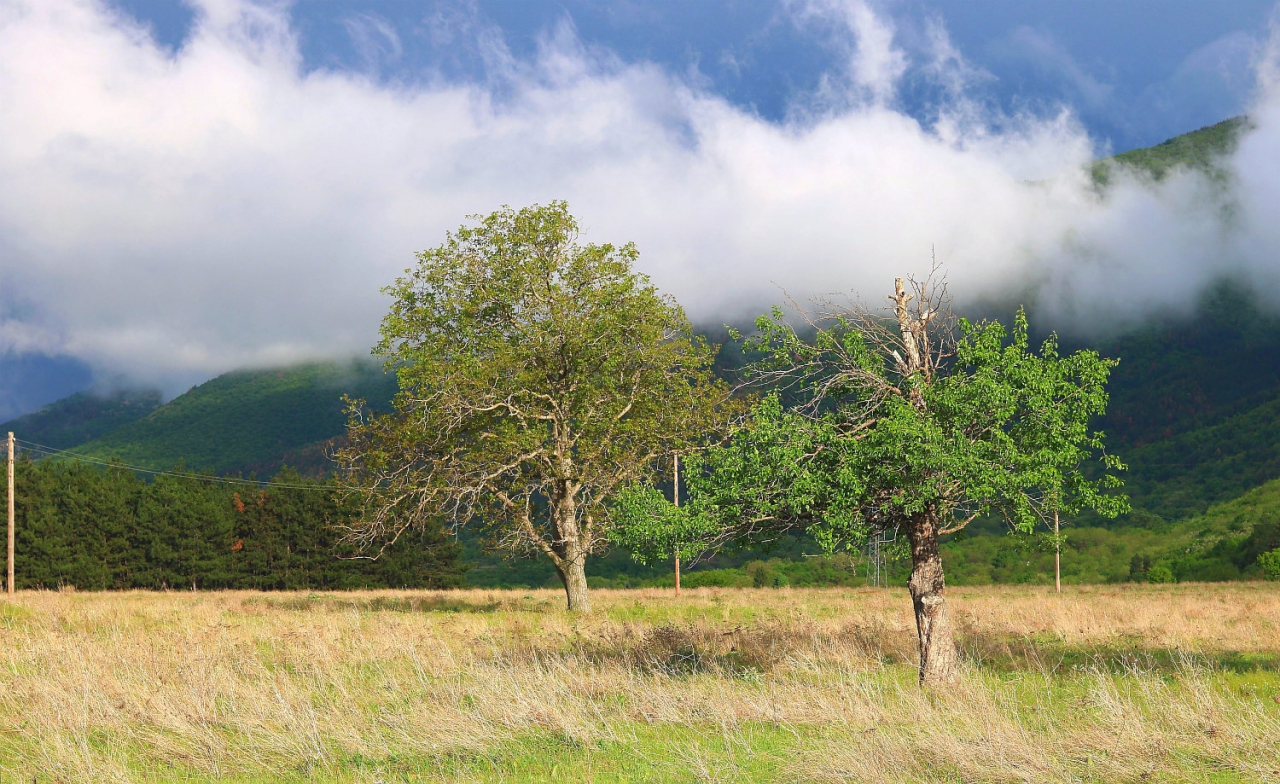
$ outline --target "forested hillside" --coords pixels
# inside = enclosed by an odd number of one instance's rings
[[[1152,147],[1128,151],[1096,162],[1092,171],[1095,182],[1105,187],[1118,167],[1125,167],[1149,174],[1154,180],[1160,180],[1179,166],[1200,170],[1221,181],[1226,175],[1220,164],[1222,156],[1233,151],[1241,133],[1249,124],[1248,118],[1240,116],[1172,138]]]
[[[343,395],[367,399],[374,407],[385,407],[395,392],[395,378],[370,361],[354,361],[346,363],[310,364],[283,369],[230,372],[198,386],[142,418],[123,425],[77,448],[77,453],[149,468],[167,468],[182,463],[194,469],[225,473],[269,475],[286,465],[307,475],[318,476],[330,471],[327,449],[345,430]]]
[[[11,431],[19,434],[26,440],[57,449],[65,449],[77,446],[144,417],[161,407],[160,392],[124,390],[106,394],[90,391],[80,392],[43,407],[36,411],[0,425],[0,434]]]
[[[1251,564],[1211,551],[1193,565],[1179,554],[1199,518],[1280,476],[1280,321],[1254,292],[1226,282],[1207,293],[1194,314],[1162,319],[1098,347],[1105,355],[1121,358],[1110,385],[1112,404],[1103,423],[1109,448],[1129,463],[1126,481],[1135,512],[1106,523],[1086,516],[1072,522],[1064,564],[1066,579],[1088,581],[1145,578],[1145,570],[1129,568],[1132,556],[1179,564],[1180,574],[1223,577],[1253,574]],[[196,469],[267,476],[286,463],[317,476],[331,469],[324,447],[343,432],[342,393],[386,403],[393,393],[393,378],[367,362],[352,368],[318,365],[283,370],[229,373],[78,447],[75,452],[121,460],[130,464],[164,469],[182,463]],[[690,584],[806,584],[854,579],[852,562],[834,568],[818,555],[817,543],[786,539],[774,549],[721,554],[686,576]],[[1050,558],[1036,543],[1003,536],[999,525],[989,525],[948,546],[949,573],[956,582],[1048,580]],[[78,395],[14,423],[20,438],[65,448],[115,415],[130,419],[155,397],[104,399]],[[464,536],[465,559],[476,566],[467,579],[477,585],[543,585],[555,580],[552,570],[535,560],[510,562],[484,553],[477,539]],[[590,573],[596,585],[636,585],[671,581],[667,566],[641,567],[620,552],[593,562]],[[1280,495],[1264,493],[1254,497],[1255,518],[1280,519]],[[721,370],[728,373],[740,361],[731,347],[722,355]],[[31,426],[53,422],[42,431]]]
[[[1238,496],[1253,487],[1280,476],[1280,326],[1280,319],[1255,291],[1225,281],[1206,293],[1196,311],[1185,317],[1156,319],[1148,326],[1099,347],[1103,354],[1121,359],[1109,386],[1111,405],[1100,426],[1106,431],[1108,448],[1129,463],[1126,485],[1136,508],[1175,521],[1203,512],[1212,504]]]
[[[1221,281],[1203,295],[1195,311],[1188,315],[1154,318],[1143,328],[1097,346],[1104,354],[1122,359],[1109,384],[1112,405],[1103,423],[1114,448],[1133,449],[1213,424],[1274,399],[1280,387],[1280,316],[1256,291],[1233,281]]]

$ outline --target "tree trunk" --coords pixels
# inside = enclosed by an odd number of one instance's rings
[[[921,685],[928,686],[953,682],[958,677],[958,653],[955,642],[953,628],[945,602],[945,586],[942,562],[938,542],[937,523],[931,514],[924,514],[911,521],[907,533],[912,552],[913,568],[909,586],[913,601],[918,632],[920,657],[919,676]]]
[[[555,538],[549,547],[554,554],[552,559],[566,592],[567,608],[570,612],[590,612],[590,605],[585,570],[585,563],[589,548],[576,515],[576,494],[578,487],[567,481],[559,481],[551,498],[551,511]]]
[[[567,609],[572,612],[590,612],[590,603],[587,582],[585,574],[585,557],[579,556],[566,561],[563,566],[557,566],[557,571],[565,588],[567,599]]]

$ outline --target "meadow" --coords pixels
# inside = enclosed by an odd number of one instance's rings
[[[381,591],[326,593],[202,592],[20,592],[14,602],[0,602],[0,782],[401,782],[405,781],[1170,782],[1280,781],[1280,583],[1183,584],[1071,586],[1060,596],[1040,586],[953,588],[948,592],[966,662],[961,682],[952,691],[923,691],[916,686],[914,624],[903,589],[695,589],[677,598],[664,589],[595,590],[591,615],[569,615],[559,591]]]

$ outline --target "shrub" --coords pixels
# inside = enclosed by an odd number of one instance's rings
[[[1149,568],[1147,572],[1147,581],[1150,583],[1175,583],[1175,578],[1173,572],[1167,565],[1159,564]]]
[[[1135,554],[1131,559],[1129,577],[1130,581],[1139,582],[1146,581],[1148,577],[1148,573],[1152,566],[1152,558],[1148,555]]]
[[[686,573],[682,580],[683,585],[690,588],[703,587],[748,587],[752,585],[751,579],[743,572],[737,569],[714,569],[703,571],[693,571]]]
[[[1258,563],[1267,579],[1270,580],[1280,580],[1280,548],[1264,553],[1258,557]]]
[[[790,584],[787,575],[780,570],[783,565],[781,561],[775,560],[766,563],[758,560],[747,564],[743,570],[750,579],[753,587],[780,587]]]

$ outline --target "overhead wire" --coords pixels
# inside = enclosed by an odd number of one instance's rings
[[[40,444],[15,437],[13,441],[28,451],[41,453],[43,456],[64,458],[105,467],[125,469],[137,473],[219,483],[231,486],[235,486],[323,491],[335,492],[339,488],[317,484],[284,483],[235,477],[223,477],[153,469],[126,464],[122,462],[105,460]]]

